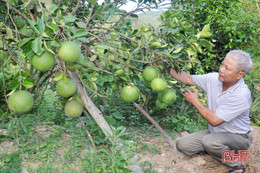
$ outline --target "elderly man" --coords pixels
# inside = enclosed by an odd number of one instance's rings
[[[211,156],[229,167],[230,172],[235,173],[245,172],[243,164],[238,159],[228,162],[223,162],[222,157],[224,152],[237,152],[241,150],[247,150],[251,144],[253,139],[250,133],[251,129],[249,115],[249,111],[251,104],[251,93],[244,81],[243,77],[253,67],[253,63],[248,53],[240,50],[233,50],[227,54],[219,69],[219,73],[211,73],[203,75],[191,75],[183,71],[177,72],[171,67],[170,75],[179,81],[185,84],[195,86],[206,92],[207,96],[208,108],[201,104],[198,98],[198,94],[196,90],[192,91],[186,88],[186,90],[182,90],[183,94],[187,101],[193,105],[198,111],[202,117],[208,121],[208,129],[184,136],[177,141],[176,145],[178,150],[190,156],[198,153],[205,152]]]

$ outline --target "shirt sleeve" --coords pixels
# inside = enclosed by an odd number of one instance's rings
[[[250,103],[248,103],[247,99],[242,97],[232,96],[230,96],[226,101],[226,103],[224,104],[222,104],[216,109],[215,114],[221,119],[228,122],[229,121],[235,118],[240,115],[244,112],[248,110],[250,106]]]
[[[207,91],[207,87],[210,82],[211,78],[212,80],[213,78],[212,79],[213,75],[216,75],[213,73],[208,73],[210,74],[200,75],[192,75],[191,77],[193,82],[200,90]]]

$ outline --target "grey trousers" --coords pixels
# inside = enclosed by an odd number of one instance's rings
[[[251,134],[238,134],[221,132],[219,133],[211,133],[210,134],[208,130],[205,130],[184,136],[177,140],[176,145],[177,149],[185,154],[189,156],[203,152],[205,152],[217,160],[230,168],[242,166],[242,163],[237,161],[235,162],[222,162],[222,155],[224,151],[230,151],[235,150],[233,151],[244,150],[248,150],[250,146],[252,143],[253,138]]]

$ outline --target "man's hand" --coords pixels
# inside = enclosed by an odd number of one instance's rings
[[[194,105],[195,103],[199,101],[198,97],[198,93],[196,89],[195,90],[194,88],[192,93],[187,87],[186,90],[181,89],[182,92],[184,97],[185,97],[186,101],[187,101],[192,104]]]
[[[186,100],[187,101],[193,105],[199,111],[200,115],[208,121],[212,126],[216,126],[221,124],[225,121],[216,116],[215,112],[207,108],[202,104],[201,103],[198,98],[198,93],[196,89],[195,90],[194,88],[192,93],[187,87],[186,90],[182,89],[181,90]]]

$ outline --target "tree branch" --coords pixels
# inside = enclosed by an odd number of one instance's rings
[[[144,109],[140,107],[137,103],[133,102],[133,106],[147,118],[156,128],[162,135],[167,141],[170,145],[171,147],[175,149],[176,147],[175,143],[171,140],[171,137],[167,135],[165,131],[157,124],[155,120],[151,117],[150,116],[148,113],[146,113]]]
[[[41,78],[45,72],[39,72],[39,73],[36,80],[35,81],[34,86],[28,90],[30,91],[28,92],[32,93],[36,87],[39,82]]]

